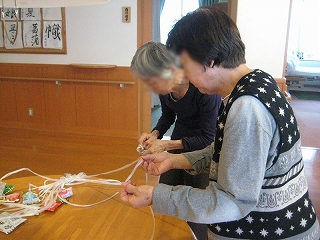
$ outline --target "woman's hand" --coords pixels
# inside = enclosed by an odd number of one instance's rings
[[[173,164],[170,158],[170,157],[172,154],[166,152],[162,152],[162,153],[155,154],[143,156],[140,158],[142,158],[144,162],[141,165],[145,172],[149,173],[149,174],[158,176],[159,175],[171,169],[173,169]]]
[[[143,161],[141,165],[145,172],[149,173],[149,174],[158,176],[159,175],[171,169],[192,169],[192,167],[190,163],[186,157],[184,155],[180,154],[171,154],[166,152],[162,152],[162,153],[153,154],[144,156],[140,156]]]
[[[152,196],[154,187],[152,186],[145,185],[141,186],[136,186],[133,182],[129,181],[130,182],[122,183],[122,187],[121,194],[120,196],[122,201],[128,204],[137,209],[140,208],[151,205],[152,203]]]
[[[159,134],[160,133],[156,130],[149,134],[147,133],[142,133],[138,140],[138,143],[145,148],[147,148],[151,142],[154,142],[152,141],[157,140]]]
[[[152,141],[151,140],[147,147],[147,149],[144,153],[144,155],[150,154],[159,153],[163,152],[167,150],[167,145],[169,141],[167,140],[162,140],[156,139]]]

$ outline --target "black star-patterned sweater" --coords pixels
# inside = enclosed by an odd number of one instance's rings
[[[184,154],[192,165],[195,173],[204,171],[210,167],[210,177],[212,181],[207,190],[202,190],[184,186],[173,187],[161,184],[155,187],[153,198],[153,204],[155,212],[173,215],[189,221],[205,223],[209,223],[210,236],[214,239],[319,239],[319,226],[314,209],[308,195],[308,189],[303,167],[300,137],[294,113],[272,77],[260,70],[256,70],[240,79],[237,85],[227,100],[224,100],[225,107],[221,108],[217,124],[217,132],[214,146],[195,152]]]

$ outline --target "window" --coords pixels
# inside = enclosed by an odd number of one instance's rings
[[[297,56],[301,59],[312,60],[320,60],[320,14],[319,16],[320,8],[320,0],[294,0],[292,3],[290,26],[289,40],[288,47],[288,54],[292,54]]]
[[[169,33],[173,26],[178,20],[189,12],[194,10],[198,8],[199,6],[198,0],[166,0],[160,17],[160,26],[161,42],[164,43],[166,42],[168,33]]]

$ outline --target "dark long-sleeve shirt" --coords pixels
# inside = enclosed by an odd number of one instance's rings
[[[159,95],[162,109],[162,114],[156,126],[153,130],[158,130],[160,134],[158,138],[161,139],[171,125],[175,123],[175,126],[171,138],[173,140],[181,140],[184,148],[182,152],[186,152],[203,149],[205,147],[209,145],[213,142],[216,130],[215,126],[219,108],[221,103],[221,95],[210,95],[202,94],[194,85],[190,83],[189,88],[184,97],[177,101],[176,102],[172,100],[169,94],[165,95]]]

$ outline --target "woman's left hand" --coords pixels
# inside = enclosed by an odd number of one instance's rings
[[[161,140],[157,139],[149,143],[149,145],[147,147],[147,151],[145,151],[144,155],[150,154],[159,153],[163,152],[167,150],[166,147],[166,146],[168,142],[168,140]]]
[[[140,208],[151,205],[152,203],[152,196],[154,188],[153,186],[144,185],[140,186],[136,186],[135,184],[130,181],[129,182],[123,183],[122,184],[121,196],[120,196],[122,201],[128,204],[137,209]]]

